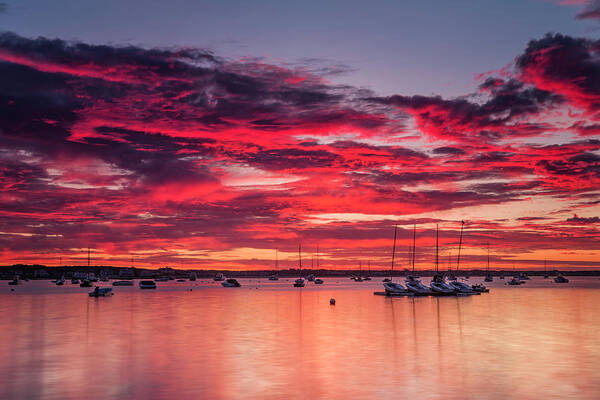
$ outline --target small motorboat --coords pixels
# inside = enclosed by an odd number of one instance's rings
[[[241,285],[237,280],[232,278],[228,278],[221,283],[223,287],[240,287]]]
[[[64,285],[65,281],[64,276],[60,278],[61,279],[56,280],[55,284],[59,286]]]
[[[293,286],[296,287],[304,287],[305,285],[305,280],[303,278],[299,278],[295,280]]]
[[[485,277],[484,281],[487,282],[492,282],[493,280],[493,276],[491,274],[487,274]]]
[[[393,282],[389,281],[391,282],[385,282],[383,285],[385,290],[385,294],[388,295],[407,295],[411,294],[404,286],[398,283]]]
[[[186,279],[177,279],[176,282],[186,282]]]
[[[385,278],[381,281],[385,283],[386,282],[391,282],[391,279],[389,278]]]
[[[80,284],[80,287],[91,287],[93,286],[90,280],[86,279],[83,279]]]
[[[149,280],[142,280],[144,281],[140,281],[139,284],[140,289],[156,289],[157,285],[156,285],[155,281]]]
[[[20,283],[19,278],[20,277],[16,276],[12,280],[8,282],[8,285],[19,285]]]
[[[280,278],[276,275],[270,275],[268,278],[268,280],[273,281],[278,281],[279,279]]]
[[[489,292],[489,289],[484,286],[483,284],[475,284],[471,286],[472,290],[477,293],[485,293]]]
[[[113,295],[112,288],[105,288],[95,287],[94,291],[90,292],[89,291],[89,296],[92,297],[105,297]]]
[[[463,282],[456,281],[452,281],[447,284],[454,289],[457,293],[466,294],[473,294],[474,292],[471,286]]]
[[[371,279],[371,277],[367,276],[368,277],[364,277],[363,280],[366,281],[370,281]]]
[[[318,278],[317,277],[314,281],[315,284],[322,284],[325,282],[322,279]]]
[[[213,279],[215,281],[224,281],[225,279],[225,277],[222,272],[221,274],[220,272],[218,273],[217,273]]]
[[[165,276],[159,276],[154,279],[155,282],[165,282],[169,281],[169,277]]]
[[[72,279],[71,280],[71,284],[78,284],[80,283],[79,279],[74,278]]]
[[[419,280],[412,276],[408,276],[405,281],[406,287],[407,290],[413,293],[413,295],[420,296],[426,296],[431,294],[431,289],[423,284]]]
[[[312,274],[311,274],[307,276],[306,279],[307,281],[312,282],[315,280],[315,276]]]
[[[191,273],[189,277],[189,281],[196,281],[197,277],[195,273]]]
[[[562,275],[559,275],[554,278],[555,283],[567,283],[570,281],[567,278]]]
[[[511,280],[506,283],[506,285],[516,286],[517,285],[521,285],[523,282],[514,277]]]
[[[430,284],[430,288],[432,293],[436,295],[452,295],[455,293],[455,289],[445,282],[443,275],[435,274]]]
[[[363,281],[362,277],[358,276],[354,278],[354,281],[357,282],[361,282]]]
[[[119,280],[121,281],[116,281],[112,282],[112,285],[115,286],[133,286],[133,281],[129,280]]]

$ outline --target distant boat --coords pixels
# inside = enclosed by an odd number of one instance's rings
[[[316,278],[314,282],[316,284],[322,284],[325,282],[322,279],[318,278]]]
[[[312,282],[315,280],[315,276],[313,274],[309,274],[306,278],[307,281]]]
[[[196,281],[197,278],[195,273],[192,272],[189,277],[189,281]]]
[[[220,273],[217,273],[213,279],[215,281],[224,281],[225,279],[225,275],[224,277],[223,273],[219,272]]]
[[[475,284],[471,286],[471,287],[474,292],[479,293],[489,292],[489,289],[487,288],[482,284]]]
[[[178,279],[175,281],[180,282],[186,282],[186,279]]]
[[[560,274],[554,278],[555,283],[568,283],[569,281],[568,279],[561,274]]]
[[[15,275],[12,280],[8,282],[8,285],[19,285],[20,283],[19,276],[17,275]]]
[[[303,287],[305,286],[305,282],[303,278],[301,277],[297,279],[294,282],[293,286],[296,287]],[[299,274],[302,275],[301,268],[302,268],[301,249],[301,244],[299,244],[298,257],[299,255]]]
[[[522,283],[522,281],[521,281],[515,277],[513,277],[513,278],[505,284],[510,285],[521,285]]]
[[[60,279],[56,280],[56,283],[54,284],[61,286],[59,285],[64,285],[65,281],[64,274]]]
[[[94,291],[90,292],[89,291],[89,296],[92,297],[105,297],[113,295],[112,288],[105,288],[95,287]]]
[[[491,282],[493,281],[493,277],[490,272],[490,258],[489,241],[487,247],[488,247],[487,262],[487,273],[484,280],[486,282]]]
[[[547,271],[546,259],[545,257],[544,264],[544,277],[545,279],[549,278],[549,275]]]
[[[456,281],[452,281],[447,284],[452,288],[458,293],[467,294],[471,294],[474,292],[471,286],[470,286],[463,282]]]
[[[383,284],[385,291],[385,295],[404,295],[409,294],[405,287],[398,283],[393,282],[393,273],[395,254],[396,243],[397,231],[397,225],[395,225],[394,232],[394,237],[392,253],[391,276],[388,282],[384,282]]]
[[[80,287],[91,287],[93,286],[90,280],[86,279],[82,279],[80,285]]]
[[[121,280],[119,281],[113,281],[112,284],[114,286],[133,286],[133,281],[129,280]]]
[[[274,281],[278,281],[279,280],[278,273],[278,248],[276,248],[276,251],[275,256],[276,254],[275,261],[275,272],[271,274],[268,278],[268,280]]]
[[[139,284],[140,289],[156,289],[157,285],[156,285],[155,281],[149,280],[142,280],[144,281],[140,281]]]
[[[79,279],[75,278],[74,278],[72,279],[71,280],[71,284],[78,284],[80,283]]]
[[[155,282],[165,282],[169,281],[169,277],[163,276],[159,276],[154,279]]]
[[[227,279],[220,284],[225,287],[240,287],[241,285],[236,279],[232,278],[229,278]]]

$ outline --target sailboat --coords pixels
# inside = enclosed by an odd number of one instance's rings
[[[472,287],[462,282],[454,281],[449,282],[449,286],[453,288],[457,293],[466,294],[470,294],[474,293]],[[461,221],[461,229],[460,236],[456,270],[459,271],[460,254],[462,243],[463,232],[464,226],[464,221]]]
[[[305,285],[305,280],[301,277],[297,279],[296,279],[293,285],[295,287],[304,287]],[[299,244],[299,265],[300,275],[302,274],[301,271],[302,266],[301,251],[301,244]]]
[[[369,281],[371,280],[370,273],[370,258],[368,261],[368,272],[367,276],[366,276],[362,279],[365,281]]]
[[[55,284],[60,286],[65,284],[65,279],[64,274],[63,274],[60,279],[56,280]]]
[[[394,234],[394,238],[392,255],[391,274],[389,282],[384,282],[383,285],[384,286],[386,295],[405,295],[409,294],[405,287],[398,283],[393,282],[393,271],[395,254],[397,231],[397,225],[395,225]]]
[[[276,281],[279,280],[278,273],[278,250],[276,247],[276,251],[275,266],[276,272],[270,275],[268,279],[272,281]]]
[[[549,275],[547,271],[546,259],[545,257],[544,264],[544,277],[545,279],[549,278]]]
[[[439,261],[438,257],[439,251],[439,228],[436,224],[436,272],[430,284],[430,288],[432,293],[436,295],[450,295],[454,294],[455,290],[446,283],[443,275],[439,273]]]
[[[412,274],[407,277],[405,281],[406,286],[407,290],[416,295],[423,296],[431,294],[431,290],[427,286],[423,285],[420,281],[414,277],[415,262],[416,238],[416,225],[414,225],[413,230],[413,237],[412,260]],[[437,252],[436,254],[436,266],[437,264]]]
[[[487,247],[488,247],[487,266],[487,272],[486,276],[484,280],[486,282],[491,282],[493,281],[493,277],[490,272],[490,256],[489,243],[488,241]]]

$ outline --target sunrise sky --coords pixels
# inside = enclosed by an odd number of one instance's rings
[[[158,268],[272,269],[277,247],[281,268],[297,267],[297,244],[302,243],[305,268],[319,245],[321,268],[355,268],[370,261],[372,268],[389,268],[394,227],[398,223],[397,267],[406,268],[414,223],[417,227],[416,268],[432,268],[435,257],[435,234],[439,224],[441,267],[447,269],[449,253],[455,268],[461,219],[465,221],[461,268],[484,268],[489,244],[493,268],[543,268],[545,258],[549,268],[600,268],[600,2],[578,0],[353,2],[256,2],[236,1],[105,2],[10,0],[0,3],[0,263],[85,264],[89,246],[94,264],[127,266]]]

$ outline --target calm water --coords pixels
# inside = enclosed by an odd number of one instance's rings
[[[506,287],[496,278],[491,293],[465,298],[386,298],[372,294],[382,286],[376,281],[356,283],[343,279],[327,278],[323,287],[291,288],[291,280],[269,281],[241,280],[242,288],[223,288],[212,282],[160,283],[156,291],[142,291],[136,287],[114,287],[115,295],[109,298],[88,298],[89,289],[69,285],[58,287],[48,282],[28,282],[11,292],[5,281],[0,282],[0,399],[176,399],[280,399],[367,399],[371,398],[468,399],[600,399],[600,280],[596,278],[575,278],[563,286],[538,277],[520,287]],[[338,301],[334,307],[328,304],[332,296]]]

